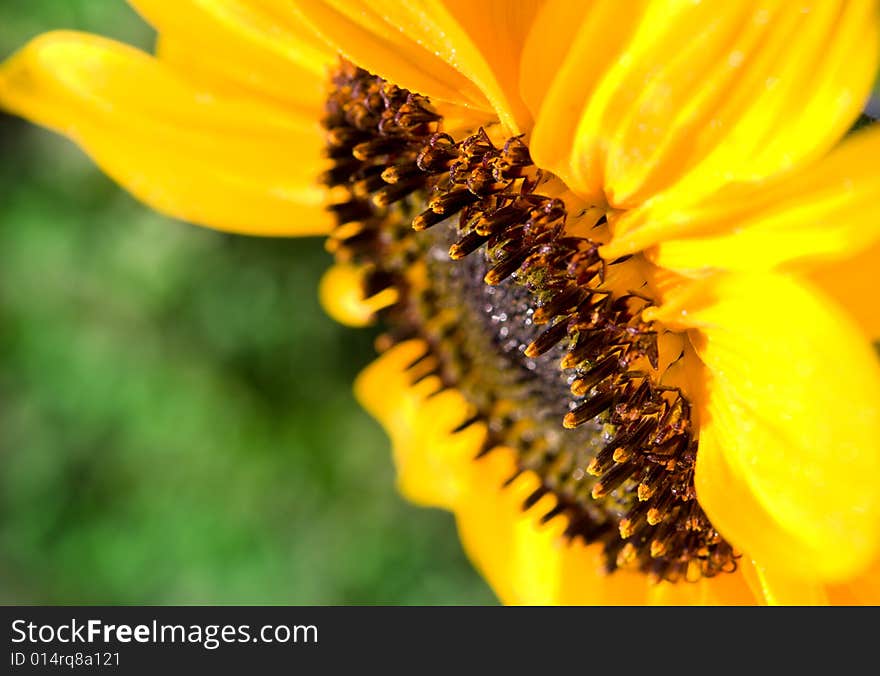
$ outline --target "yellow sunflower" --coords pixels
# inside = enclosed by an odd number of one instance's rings
[[[66,32],[41,35],[0,69],[0,106],[73,138],[110,175],[153,208],[184,220],[243,233],[282,235],[325,234],[338,262],[321,284],[330,314],[351,324],[382,321],[381,356],[355,384],[359,399],[390,433],[402,490],[412,501],[453,511],[468,554],[505,603],[876,603],[880,597],[880,367],[872,341],[880,335],[876,280],[880,254],[880,128],[871,125],[847,136],[867,100],[878,69],[880,14],[876,1],[754,2],[459,1],[136,0],[133,4],[160,33],[156,57],[100,37]]]

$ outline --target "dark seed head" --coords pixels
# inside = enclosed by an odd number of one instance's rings
[[[333,76],[333,90],[326,104],[327,153],[334,164],[321,180],[348,196],[330,207],[337,220],[330,247],[338,258],[367,266],[366,295],[394,288],[398,302],[379,313],[389,328],[376,342],[379,350],[416,336],[431,348],[407,370],[413,382],[435,379],[438,392],[453,387],[464,393],[476,413],[449,432],[456,435],[478,423],[487,431],[481,456],[499,444],[518,451],[517,475],[533,472],[541,483],[522,505],[529,510],[551,494],[556,503],[541,520],[566,519],[565,536],[602,544],[607,570],[632,566],[655,579],[688,580],[735,570],[735,553],[711,525],[696,500],[693,479],[697,442],[691,428],[690,406],[683,393],[659,385],[657,333],[640,318],[651,301],[636,291],[617,296],[604,285],[608,266],[625,264],[625,258],[606,263],[599,255],[599,242],[567,233],[570,216],[563,200],[538,192],[546,176],[534,166],[523,138],[511,138],[499,149],[482,129],[458,141],[442,130],[443,120],[429,102],[343,61]]]

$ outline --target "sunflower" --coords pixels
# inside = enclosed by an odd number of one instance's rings
[[[37,38],[0,69],[0,105],[69,136],[130,192],[159,211],[195,223],[237,232],[267,235],[325,235],[337,262],[322,281],[321,297],[333,317],[355,326],[380,321],[379,357],[355,383],[359,400],[389,431],[402,492],[413,501],[454,512],[465,550],[506,603],[876,603],[880,536],[880,367],[872,341],[880,335],[878,304],[870,289],[880,257],[880,128],[869,124],[851,134],[877,75],[880,25],[876,2],[544,2],[195,0],[137,0],[131,4],[159,31],[156,57],[98,36],[57,31]]]

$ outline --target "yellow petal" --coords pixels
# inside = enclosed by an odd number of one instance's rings
[[[826,157],[811,166],[763,185],[737,186],[717,194],[703,205],[662,216],[655,214],[656,219],[648,226],[654,235],[663,237],[653,258],[658,265],[682,271],[698,271],[710,268],[737,270],[757,270],[777,267],[802,268],[855,255],[880,241],[880,175],[877,160],[880,155],[880,125],[874,125],[854,134]],[[608,255],[617,255],[635,245],[639,247],[646,243],[640,236],[648,232],[643,229],[630,238],[624,237],[615,243]],[[670,239],[682,235],[694,235],[683,239]]]
[[[762,605],[765,601],[760,595],[756,595],[750,585],[740,562],[737,570],[732,573],[723,573],[712,578],[702,579],[697,583],[701,588],[699,604],[716,606],[721,605],[727,606],[740,605]]]
[[[860,331],[827,297],[781,275],[730,275],[702,280],[676,298],[673,294],[653,317],[677,329],[690,329],[691,340],[705,367],[705,392],[691,393],[700,408],[700,429],[695,482],[698,498],[713,524],[737,547],[769,569],[810,581],[843,579],[859,573],[874,557],[880,540],[880,365]]]
[[[603,572],[600,545],[586,546],[579,541],[570,541],[562,535],[566,521],[559,517],[541,526],[539,518],[553,507],[554,498],[546,496],[524,513],[523,502],[537,486],[537,477],[526,473],[504,488],[503,483],[514,474],[514,454],[510,449],[496,448],[483,458],[471,463],[469,479],[454,508],[463,546],[471,559],[504,603],[514,605],[593,605],[606,604],[629,605],[645,603],[648,582],[645,576],[622,571],[609,576]]]
[[[609,31],[619,27],[619,21],[609,22],[602,28],[603,18],[611,16],[616,3],[599,0],[591,3],[575,2],[568,0],[546,0],[535,15],[523,49],[520,66],[520,88],[522,97],[533,118],[537,118],[551,85],[564,64],[567,55],[580,47],[572,46],[580,30],[588,34],[583,37],[594,42],[606,39]],[[608,66],[607,59],[614,56],[613,50],[598,49],[594,59],[600,62],[599,70]],[[638,16],[638,7],[630,3],[629,11],[613,18],[622,19],[628,24],[634,24],[633,17]],[[573,126],[577,122],[571,118],[575,111],[562,110],[558,112],[560,118]],[[596,76],[584,73],[581,86],[587,89]],[[572,108],[577,102],[574,91],[567,101]]]
[[[510,49],[522,44],[532,11],[530,1],[512,12],[509,3],[493,2],[468,4],[451,1],[429,0],[419,3],[394,0],[329,0],[302,0],[295,3],[302,16],[341,53],[354,63],[403,87],[441,101],[472,107],[479,119],[493,110],[510,131],[519,128],[515,118],[524,116],[525,107],[520,104],[516,91],[509,91],[518,81],[518,72],[512,69],[511,62],[518,63],[518,54],[483,53],[499,48]],[[488,27],[492,27],[495,35],[480,35]],[[506,23],[496,27],[492,22],[502,17]]]
[[[612,0],[600,0],[587,7],[585,3],[572,3],[565,0],[552,0],[539,14],[526,44],[522,64],[522,86],[524,98],[536,117],[530,145],[531,154],[539,166],[552,170],[588,201],[605,203],[601,168],[603,148],[580,130],[584,119],[597,116],[602,105],[597,98],[603,90],[606,99],[612,87],[604,82],[617,68],[643,18],[645,2],[638,1],[622,5]]]
[[[503,488],[503,483],[514,474],[515,456],[509,448],[495,448],[486,456],[470,464],[470,480],[460,492],[454,509],[463,546],[474,563],[504,603],[516,605],[642,605],[648,603],[659,605],[697,604],[726,605],[755,603],[756,599],[739,573],[721,575],[692,584],[651,583],[644,574],[621,569],[612,574],[605,573],[602,549],[599,544],[585,545],[580,539],[570,540],[563,535],[566,522],[564,517],[557,517],[545,525],[539,519],[555,505],[555,497],[545,496],[525,512],[522,504],[540,483],[535,475],[525,473]]]
[[[858,577],[841,585],[831,585],[826,589],[831,602],[837,605],[870,605],[875,606],[880,605],[880,558],[873,565]]]
[[[140,14],[159,31],[158,53],[160,58],[174,65],[181,74],[233,94],[261,95],[316,118],[320,116],[326,94],[324,86],[328,68],[334,65],[337,57],[312,31],[294,20],[292,13],[272,12],[270,4],[241,0],[182,0],[173,4],[162,0],[130,0]]]
[[[225,100],[200,90],[151,57],[125,45],[87,34],[60,32],[41,35],[0,67],[0,106],[67,135],[91,155],[104,170],[137,197],[162,213],[203,225],[253,234],[312,234],[327,231],[331,219],[322,209],[324,195],[313,177],[320,171],[321,136],[315,122],[262,103],[243,99]]]
[[[802,606],[827,605],[829,601],[825,585],[812,581],[806,581],[792,576],[780,571],[765,567],[754,561],[753,563],[763,594],[769,605]]]
[[[362,406],[381,423],[391,439],[400,490],[410,500],[422,505],[451,509],[455,502],[485,436],[485,428],[479,423],[453,433],[457,426],[466,421],[472,411],[460,393],[450,389],[435,395],[440,386],[438,377],[428,377],[413,386],[413,381],[432,366],[431,357],[419,363],[418,369],[406,368],[427,353],[427,345],[423,341],[413,340],[399,344],[385,353],[359,375],[355,384],[355,394]]]
[[[436,0],[429,3],[420,3],[416,11],[411,4],[407,15],[419,25],[429,24],[439,28],[453,44],[454,53],[448,54],[448,60],[480,87],[511,135],[530,130],[533,122],[520,94],[520,63],[525,43],[536,14],[544,0],[519,0],[513,3],[508,0]],[[436,28],[426,32],[426,37],[436,35]],[[441,41],[436,47],[442,49],[445,43]],[[401,12],[401,18],[406,20],[407,14]],[[391,5],[405,7],[400,2]]]
[[[608,8],[601,26],[588,15],[545,97],[535,127],[532,149],[537,162],[561,175],[574,189],[597,201],[604,198],[613,208],[634,208],[657,196],[665,210],[698,200],[730,182],[759,180],[821,156],[840,138],[861,110],[873,83],[879,54],[877,4],[870,1],[789,3],[744,1],[717,3],[655,1],[644,5]]]
[[[364,298],[364,269],[350,264],[334,264],[323,274],[319,287],[319,297],[322,305],[329,315],[341,324],[353,327],[364,327],[374,322],[376,312],[397,302],[399,293],[393,288],[387,288],[368,298]]]
[[[737,570],[731,573],[723,573],[711,578],[703,578],[695,582],[685,583],[676,583],[662,582],[650,585],[648,591],[648,605],[661,606],[711,605],[715,606],[754,605],[760,602],[749,587],[741,571]]]
[[[855,257],[836,264],[820,267],[810,272],[810,279],[841,306],[861,327],[867,340],[880,341],[880,296],[875,292],[880,268],[880,240],[870,248]]]
[[[565,523],[558,519],[543,527],[537,524],[542,509],[549,512],[548,496],[524,514],[521,504],[534,488],[534,475],[525,475],[506,488],[502,484],[514,475],[514,455],[510,449],[496,448],[480,459],[475,458],[486,436],[483,424],[475,424],[453,435],[451,431],[467,418],[469,409],[460,394],[452,389],[433,397],[427,396],[438,388],[439,380],[429,377],[413,387],[414,371],[407,372],[407,366],[426,353],[426,343],[413,340],[393,347],[360,374],[354,388],[359,401],[383,426],[391,438],[400,489],[407,498],[421,505],[447,508],[455,513],[463,546],[474,563],[504,603],[512,604],[599,603],[644,602],[646,579],[642,576],[604,576],[600,571],[601,562],[599,548],[567,543],[560,535]]]

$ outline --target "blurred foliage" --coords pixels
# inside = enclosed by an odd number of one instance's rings
[[[338,327],[322,313],[316,302],[317,281],[330,260],[320,241],[255,239],[230,236],[163,219],[123,194],[68,142],[16,119],[0,116],[0,462],[0,603],[492,603],[493,597],[462,554],[450,514],[410,507],[396,494],[387,438],[354,402],[349,387],[358,370],[372,359],[371,334]],[[91,30],[148,48],[153,36],[121,0],[5,0],[0,8],[0,51],[4,57],[30,37],[52,28]]]

